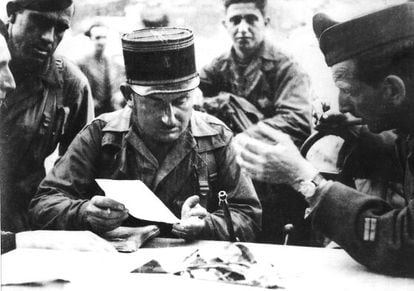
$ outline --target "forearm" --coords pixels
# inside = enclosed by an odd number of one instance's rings
[[[410,202],[408,206],[400,210],[394,210],[384,201],[358,192],[339,183],[330,183],[321,190],[321,198],[313,214],[313,225],[346,250],[354,259],[370,268],[380,272],[404,272],[414,272],[414,201]]]

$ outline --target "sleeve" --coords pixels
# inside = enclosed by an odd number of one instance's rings
[[[59,146],[59,156],[62,156],[66,151],[68,147],[77,134],[81,131],[83,127],[91,122],[94,117],[94,104],[89,83],[84,74],[72,64],[68,64],[67,71],[64,76],[64,90],[65,98],[70,101],[65,105],[69,110],[69,114],[67,117],[64,133]]]
[[[16,247],[16,240],[15,233],[1,231],[1,254],[2,254],[15,249]]]
[[[221,190],[225,190],[228,196],[227,199],[236,236],[242,241],[254,242],[257,235],[261,228],[261,222],[262,208],[250,178],[242,174],[241,170],[235,159],[236,157],[233,145],[229,144],[219,151],[216,157],[218,173],[218,186]],[[203,235],[205,239],[213,239],[228,240],[229,236],[223,211],[221,208],[207,216],[207,226]]]
[[[219,76],[219,75],[216,68],[217,64],[217,60],[215,59],[209,64],[205,66],[200,70],[199,75],[200,79],[200,83],[199,87],[202,92],[204,97],[209,97],[216,96],[221,92],[219,91],[223,91],[222,85],[220,85]]]
[[[311,97],[310,80],[307,74],[302,71],[297,64],[287,58],[281,61],[274,76],[274,80],[270,80],[276,84],[273,96],[273,102],[275,109],[273,116],[264,120],[265,123],[290,135],[297,146],[301,146],[305,139],[310,135],[312,126],[312,112]]]
[[[29,206],[29,215],[34,229],[71,230],[88,230],[89,226],[84,216],[87,201],[95,195],[103,195],[101,191],[94,180],[98,171],[98,165],[102,135],[100,121],[96,120],[92,124],[88,126],[75,138],[65,154],[57,163],[54,167],[40,184],[37,192]]]
[[[336,182],[330,182],[320,189],[321,198],[312,215],[313,226],[318,229],[341,246],[358,262],[377,272],[397,274],[404,273],[414,274],[414,200],[410,201],[406,207],[401,209],[393,209],[383,200],[360,193],[353,189]]]

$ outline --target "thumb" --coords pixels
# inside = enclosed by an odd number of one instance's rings
[[[193,195],[186,199],[184,203],[182,208],[185,209],[190,209],[196,206],[200,201],[200,200],[199,196],[195,195]]]

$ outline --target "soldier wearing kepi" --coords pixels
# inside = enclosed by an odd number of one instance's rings
[[[225,240],[229,238],[223,211],[219,207],[217,193],[222,190],[226,191],[236,236],[242,241],[253,241],[260,227],[261,219],[261,206],[250,180],[243,175],[235,161],[235,153],[231,144],[232,134],[222,122],[204,113],[192,111],[193,97],[199,81],[195,66],[193,36],[191,30],[175,28],[152,28],[140,30],[124,35],[122,39],[127,79],[127,83],[121,87],[122,94],[133,104],[121,110],[101,115],[79,134],[60,161],[40,185],[36,197],[32,200],[30,214],[36,227],[59,229],[90,229],[96,232],[110,231],[127,222],[128,212],[123,205],[104,196],[94,180],[98,178],[141,180],[155,193],[174,214],[181,218],[181,223],[174,225],[171,232],[187,240],[192,238]]]
[[[64,34],[65,30],[69,28],[71,18],[74,12],[74,7],[71,0],[14,0],[7,3],[8,23],[8,45],[11,55],[10,68],[15,78],[16,84],[16,90],[8,93],[2,107],[0,125],[0,170],[5,178],[2,182],[5,190],[2,194],[1,216],[2,230],[21,231],[28,228],[27,210],[29,202],[35,193],[39,183],[45,177],[44,162],[45,158],[51,154],[59,143],[59,155],[63,154],[74,137],[93,117],[93,104],[86,78],[76,67],[60,57],[55,57],[54,53]]]
[[[400,164],[383,171],[389,173],[389,181],[396,179],[404,185],[403,198],[406,206],[399,208],[394,208],[384,200],[361,193],[340,183],[324,180],[313,166],[301,156],[288,136],[282,133],[270,133],[264,125],[259,130],[273,141],[273,145],[267,144],[250,139],[240,140],[241,147],[240,164],[253,177],[263,180],[286,183],[291,185],[304,195],[310,204],[313,226],[340,245],[357,261],[378,272],[405,274],[414,275],[414,116],[414,3],[409,2],[342,23],[335,23],[324,15],[319,14],[314,17],[315,32],[319,35],[320,47],[325,56],[327,64],[331,67],[335,84],[340,89],[339,98],[343,112],[349,112],[366,122],[370,130],[375,133],[390,129],[397,129],[396,151]],[[378,156],[379,162],[385,157]]]

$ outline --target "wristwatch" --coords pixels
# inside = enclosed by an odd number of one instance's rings
[[[300,193],[306,198],[311,198],[316,192],[317,187],[323,182],[326,181],[324,177],[320,174],[318,173],[313,179],[309,180],[300,181],[297,190]]]

